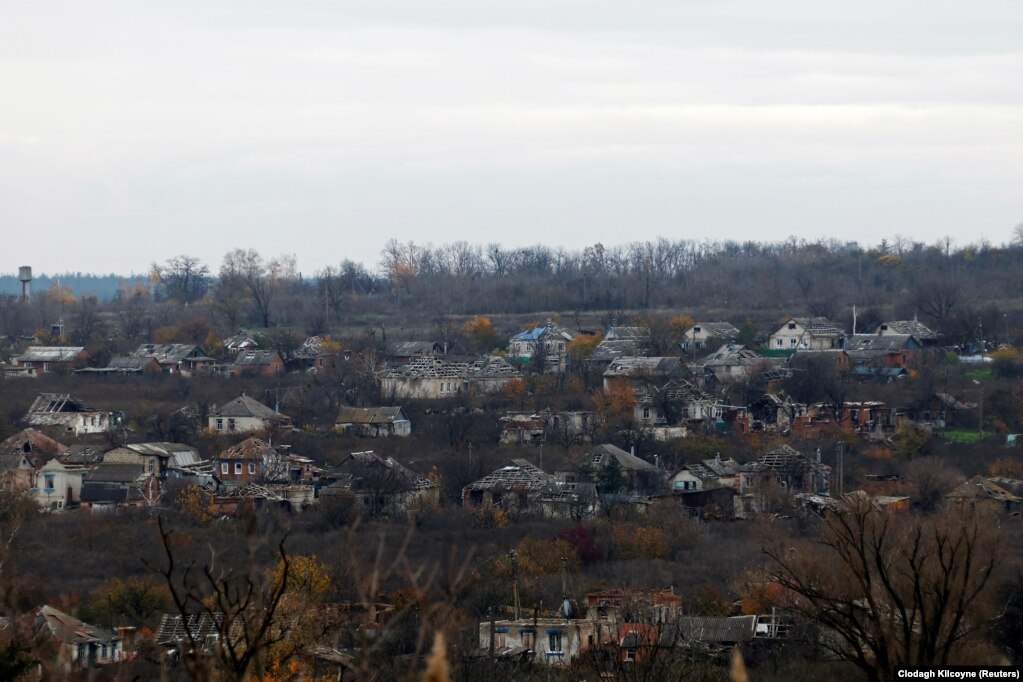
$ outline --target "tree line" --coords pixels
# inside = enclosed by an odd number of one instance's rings
[[[517,248],[461,242],[437,245],[389,240],[374,267],[348,259],[303,276],[293,254],[265,255],[251,249],[237,249],[225,254],[216,270],[195,256],[180,255],[152,265],[148,278],[124,277],[108,300],[93,285],[110,279],[81,276],[48,282],[40,277],[28,307],[16,293],[0,294],[0,330],[6,336],[22,335],[61,322],[88,337],[89,323],[104,316],[129,341],[150,335],[153,330],[199,319],[223,333],[247,327],[293,326],[315,334],[336,326],[361,325],[384,314],[429,320],[446,315],[501,314],[522,315],[537,311],[599,313],[608,319],[626,320],[630,312],[674,309],[741,322],[746,318],[806,314],[828,317],[851,329],[855,305],[859,332],[882,320],[917,317],[954,339],[991,338],[1006,342],[1016,321],[1005,303],[1023,295],[1023,242],[994,246],[985,242],[958,246],[949,238],[930,244],[896,237],[869,247],[856,242],[787,240],[778,242],[751,242],[658,239],[614,246],[597,243],[575,251],[543,245]]]

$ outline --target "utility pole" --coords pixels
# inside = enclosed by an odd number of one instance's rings
[[[844,492],[844,442],[839,440],[836,446],[836,459],[837,481],[837,493],[840,497]]]
[[[513,585],[513,620],[518,621],[520,617],[520,602],[517,567],[517,551],[513,549],[508,554],[511,562]]]

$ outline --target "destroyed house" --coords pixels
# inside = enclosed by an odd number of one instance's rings
[[[650,328],[644,327],[630,327],[612,326],[607,329],[603,338],[591,354],[588,361],[590,365],[607,365],[621,357],[641,357],[649,355],[652,349]]]
[[[122,652],[122,639],[112,630],[108,630],[88,624],[50,606],[42,606],[31,611],[25,618],[30,621],[35,641],[44,644],[51,653],[53,666],[67,673],[73,670],[88,668],[120,661]]]
[[[807,456],[787,445],[783,445],[764,454],[754,462],[752,467],[744,465],[744,473],[747,468],[772,472],[780,486],[792,492],[828,493],[830,489],[831,468],[814,459]]]
[[[962,507],[974,509],[987,509],[996,513],[1019,514],[1022,499],[991,479],[977,476],[962,484],[956,488],[946,496],[950,503]]]
[[[525,459],[513,459],[503,467],[464,487],[462,493],[463,506],[469,508],[490,505],[498,506],[507,511],[526,511],[541,494],[554,484],[555,477],[543,471]]]
[[[81,401],[68,394],[43,393],[38,396],[23,419],[28,425],[56,432],[78,435],[109,432],[115,429],[121,422],[121,413],[101,411],[86,405]]]
[[[741,345],[727,344],[703,359],[700,364],[706,376],[712,376],[719,382],[726,383],[746,378],[750,375],[755,367],[764,364],[765,360],[755,352],[748,349]]]
[[[603,374],[603,384],[605,390],[610,390],[614,382],[626,382],[634,387],[638,395],[644,391],[647,384],[655,384],[659,385],[669,380],[680,377],[684,372],[684,366],[681,357],[621,357],[611,362]]]
[[[483,393],[492,393],[500,391],[510,381],[521,377],[521,373],[499,356],[484,355],[470,363],[449,361],[432,355],[420,355],[412,358],[408,364],[386,370],[379,375],[382,394],[390,398],[401,399],[435,399],[453,397],[461,392],[473,389]]]
[[[415,356],[434,355],[446,355],[445,347],[440,343],[429,341],[403,341],[390,344],[386,347],[385,355],[388,362],[399,364],[406,364],[412,360]]]
[[[365,513],[392,515],[408,513],[417,503],[435,503],[439,498],[439,488],[430,480],[414,472],[390,457],[383,457],[371,451],[352,453],[334,468],[321,476],[324,482],[333,481],[320,490],[320,498],[347,497],[355,500],[357,510]]]
[[[223,622],[223,614],[219,612],[210,613],[204,612],[188,615],[184,617],[180,614],[163,614],[153,640],[159,646],[179,652],[184,648],[189,650],[195,647],[204,652],[209,652],[215,649],[218,644]]]
[[[185,362],[191,359],[204,358],[204,353],[199,346],[192,344],[178,344],[143,344],[130,354],[131,357],[140,359],[151,358],[155,359],[163,372],[172,374],[177,373],[187,372],[192,368]],[[207,358],[211,363],[212,359]]]
[[[691,383],[682,379],[668,381],[664,386],[650,386],[641,394],[637,394],[637,400],[634,409],[634,420],[644,426],[668,426],[684,422],[695,422],[720,419],[722,412],[722,407],[714,398],[700,390]]]
[[[370,437],[407,436],[411,435],[411,423],[401,407],[379,407],[369,408],[343,407],[340,411],[335,423],[335,430],[346,434]]]

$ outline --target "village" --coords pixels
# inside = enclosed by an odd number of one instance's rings
[[[418,544],[440,542],[479,552],[464,592],[433,613],[465,670],[524,680],[535,669],[590,671],[601,679],[653,679],[642,675],[717,674],[734,646],[780,675],[776,653],[795,649],[825,668],[841,658],[813,655],[805,611],[787,609],[783,591],[797,589],[762,562],[772,525],[799,536],[806,525],[851,515],[983,514],[1017,533],[1023,473],[997,382],[1015,382],[1018,352],[1007,340],[950,340],[915,318],[878,321],[863,329],[812,315],[785,318],[770,328],[754,328],[747,319],[703,321],[669,310],[651,325],[641,315],[594,330],[554,314],[503,335],[481,314],[445,320],[437,335],[394,339],[365,330],[354,337],[247,329],[193,343],[167,334],[97,358],[86,345],[67,345],[63,318],[46,333],[9,339],[0,369],[3,408],[9,416],[0,450],[6,498],[8,545],[12,563],[32,562],[32,543],[17,554],[19,525],[132,524],[154,531],[171,561],[165,572],[128,569],[153,608],[104,613],[87,599],[33,585],[16,602],[43,595],[49,602],[6,619],[49,647],[47,665],[66,671],[101,668],[114,680],[117,668],[147,665],[180,673],[237,662],[235,649],[251,648],[266,671],[286,660],[293,678],[349,680],[379,665],[382,650],[411,666],[425,652],[419,617],[439,585],[420,586],[414,610],[396,573],[371,588],[326,584],[359,569],[340,570],[314,538],[326,532],[350,534],[350,553],[382,528],[393,564],[433,560]],[[197,537],[303,523],[307,551],[269,547],[285,577],[293,564],[304,567],[300,606],[282,578],[253,621],[247,604],[209,600],[225,586],[196,584],[176,572],[167,522]],[[747,554],[724,569],[685,558],[723,532]],[[983,448],[966,466],[934,466],[936,453]],[[275,585],[241,563],[223,579]],[[280,624],[303,613],[323,622],[315,632]],[[423,537],[409,545],[394,540],[404,527]],[[312,588],[310,574],[323,573],[323,585]],[[146,566],[164,565],[148,552]]]

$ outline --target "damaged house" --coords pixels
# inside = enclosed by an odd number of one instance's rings
[[[514,459],[499,469],[464,487],[462,491],[463,506],[467,509],[492,505],[508,512],[521,513],[535,509],[539,498],[546,490],[554,485],[555,477],[537,467],[525,459]]]
[[[401,407],[378,407],[370,408],[342,407],[335,423],[335,431],[350,435],[369,437],[407,436],[411,435],[411,422]]]
[[[356,509],[367,514],[400,515],[408,513],[418,503],[436,504],[439,500],[439,488],[435,483],[402,465],[391,457],[383,457],[371,451],[352,453],[333,469],[323,474],[322,480],[331,482],[320,490],[320,499],[337,498],[348,498],[354,500]]]
[[[43,433],[29,427],[0,442],[0,471],[4,478],[4,483],[14,489],[23,490],[35,486],[35,472],[51,459],[60,457],[68,451],[67,447]]]
[[[382,395],[397,399],[439,399],[453,397],[464,391],[474,390],[484,393],[494,393],[502,390],[509,381],[521,378],[521,373],[501,357],[485,355],[470,363],[449,361],[433,355],[417,355],[407,364],[385,370],[379,376]]]
[[[214,471],[221,484],[230,487],[241,487],[251,483],[282,484],[307,484],[319,479],[321,471],[309,458],[292,453],[288,445],[273,445],[267,441],[251,437],[219,453],[216,457]]]
[[[734,341],[741,333],[739,329],[729,322],[698,322],[684,332],[681,344],[682,349],[688,353],[705,349],[713,342],[721,342]]]
[[[825,350],[842,349],[845,333],[838,325],[823,317],[799,317],[789,319],[785,324],[770,336],[768,348],[772,350]]]
[[[711,378],[720,383],[730,383],[743,380],[751,376],[754,372],[755,368],[767,365],[767,361],[752,350],[746,349],[743,345],[726,344],[702,360],[699,365],[707,379]]]
[[[600,420],[598,413],[586,411],[558,412],[549,409],[536,413],[512,413],[500,418],[501,433],[500,440],[501,444],[536,445],[546,442],[578,443],[591,441],[594,431]]]
[[[536,364],[544,372],[563,372],[567,367],[567,351],[568,345],[573,340],[573,336],[564,331],[552,321],[548,320],[545,325],[536,327],[519,333],[511,338],[508,348],[508,355],[522,361]]]
[[[155,360],[161,372],[169,374],[180,374],[184,376],[191,376],[195,374],[211,374],[216,361],[212,358],[206,357],[201,347],[193,344],[141,344],[129,357],[138,360]]]
[[[664,478],[663,472],[654,465],[612,444],[602,444],[586,452],[582,459],[583,463],[597,473],[616,464],[627,479],[630,490],[645,493],[657,492],[662,486]]]
[[[81,488],[81,508],[94,512],[109,511],[119,508],[127,508],[151,506],[157,503],[162,493],[162,489],[156,473],[147,472],[144,464],[128,464],[103,462],[92,469],[84,479]]]
[[[758,458],[755,462],[742,466],[741,473],[743,482],[742,492],[757,485],[758,475],[768,472],[781,488],[793,493],[802,492],[817,494],[824,494],[830,492],[831,467],[820,462],[819,455],[815,458],[810,457],[787,445],[781,445]]]
[[[595,347],[588,360],[590,368],[607,367],[615,360],[622,357],[643,357],[649,355],[652,351],[652,337],[651,330],[647,327],[634,327],[612,326],[606,330],[601,342]]]
[[[30,426],[51,432],[77,436],[81,435],[112,432],[120,425],[123,417],[122,413],[101,411],[87,405],[68,394],[43,393],[38,396],[24,417],[24,421]]]

